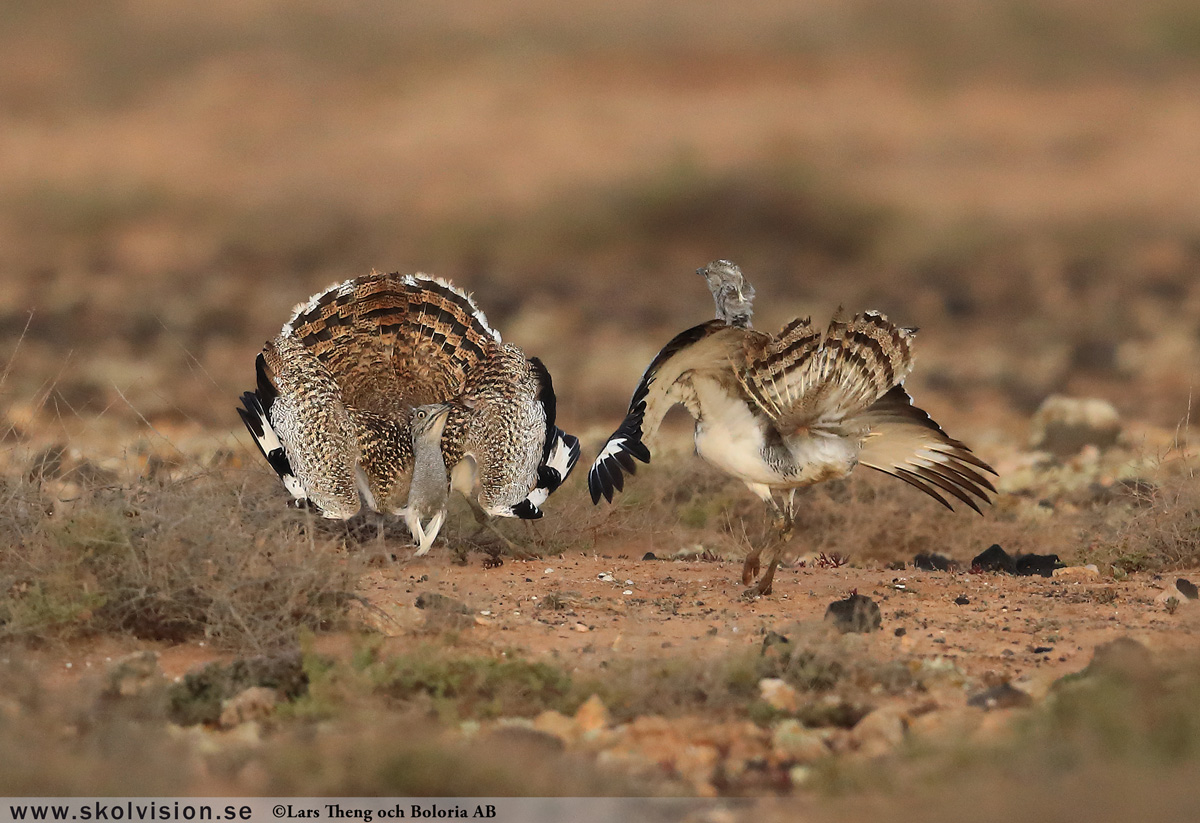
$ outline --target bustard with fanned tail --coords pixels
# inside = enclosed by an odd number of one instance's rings
[[[978,512],[995,488],[985,474],[996,472],[961,442],[950,437],[924,411],[914,406],[902,384],[913,366],[912,345],[915,330],[898,327],[876,312],[866,312],[847,318],[839,311],[825,330],[814,326],[809,318],[791,320],[775,336],[752,329],[754,290],[730,261],[716,261],[697,271],[707,280],[716,305],[716,319],[684,331],[671,340],[650,363],[634,393],[625,419],[606,443],[589,471],[588,484],[594,504],[623,489],[625,474],[633,474],[638,460],[649,463],[651,453],[645,442],[654,436],[667,410],[682,403],[696,420],[694,438],[697,455],[745,483],[774,512],[776,531],[767,569],[752,592],[768,595],[783,547],[795,519],[795,490],[828,480],[844,478],[860,463],[908,482],[950,509],[950,497]],[[761,543],[749,551],[743,570],[743,581],[748,586],[760,572]]]
[[[414,471],[414,445],[436,443],[440,450],[440,474],[432,458],[417,473],[460,491],[481,516],[539,519],[543,502],[569,474],[579,456],[578,440],[555,426],[556,402],[550,374],[538,358],[529,358],[515,345],[504,343],[470,296],[441,279],[426,276],[376,273],[331,286],[295,308],[292,318],[257,357],[257,390],[244,394],[239,412],[258,447],[297,503],[314,507],[324,518],[348,519],[364,508],[405,517],[423,553],[430,547],[444,519],[446,495],[427,485],[418,492],[419,511],[408,511]],[[426,417],[415,422],[413,409],[443,403],[444,408],[422,410]]]

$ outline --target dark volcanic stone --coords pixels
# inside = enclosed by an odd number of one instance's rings
[[[658,559],[656,555],[652,552],[646,552],[641,560],[646,561],[650,561]]]
[[[1016,561],[998,544],[994,544],[972,559],[972,568],[984,572],[1002,572],[1012,574],[1016,574]]]
[[[1200,591],[1195,584],[1184,578],[1178,578],[1175,585],[1178,590],[1186,599],[1193,600],[1200,598]]]
[[[1054,569],[1062,567],[1057,554],[1042,555],[1032,554],[1024,554],[1017,557],[1015,563],[1015,574],[1022,576],[1030,576],[1039,575],[1045,577],[1052,577]]]
[[[955,604],[960,605],[967,605],[971,602],[968,597],[964,595],[960,595],[954,600]]]
[[[920,553],[915,556],[914,561],[914,566],[918,569],[933,571],[940,571],[947,572],[952,570],[956,565],[952,560],[940,554],[934,553]]]
[[[427,609],[435,611],[465,614],[472,614],[471,610],[465,603],[436,592],[423,592],[416,597],[415,606],[419,609]]]
[[[1030,695],[1005,682],[997,686],[985,690],[970,697],[967,702],[969,706],[982,708],[986,710],[997,709],[1026,707],[1032,704],[1032,699]]]
[[[833,622],[835,627],[842,633],[856,632],[867,633],[880,628],[882,623],[880,607],[870,598],[856,593],[847,598],[831,603],[827,609],[824,620]]]

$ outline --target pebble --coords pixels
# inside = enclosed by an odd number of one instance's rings
[[[880,628],[882,623],[881,611],[878,605],[869,597],[855,593],[848,598],[831,603],[827,609],[824,619],[832,623],[842,633],[858,632],[867,633]]]
[[[914,559],[914,566],[918,569],[929,571],[939,571],[946,572],[950,571],[957,566],[952,560],[940,554],[934,553],[918,553]]]
[[[773,708],[783,712],[794,713],[800,708],[800,695],[792,686],[782,679],[778,678],[762,678],[758,684],[761,699]]]
[[[968,706],[990,710],[995,709],[1022,708],[1032,705],[1032,696],[1005,682],[969,697],[967,701]]]
[[[907,714],[902,710],[892,707],[884,707],[871,712],[861,719],[853,728],[853,737],[863,755],[869,757],[875,757],[886,754],[903,743],[908,723]]]
[[[1052,575],[1054,578],[1072,580],[1099,579],[1100,575],[1098,567],[1094,564],[1089,564],[1085,566],[1070,566],[1054,569]]]
[[[581,734],[597,733],[610,725],[611,721],[608,710],[598,695],[594,694],[580,706],[575,715],[574,720],[576,726]]]
[[[1031,422],[1031,445],[1034,449],[1051,452],[1060,456],[1074,455],[1086,446],[1090,445],[1102,449],[1113,446],[1117,441],[1122,429],[1119,413],[1110,402],[1097,398],[1072,398],[1061,395],[1052,395],[1046,399],[1035,413]]]
[[[772,746],[776,756],[783,760],[795,763],[811,763],[827,755],[829,751],[824,739],[820,734],[803,726],[798,720],[789,718],[782,721],[775,727],[772,736]]]
[[[1011,555],[998,544],[992,544],[989,548],[974,557],[971,562],[971,567],[982,572],[1000,572],[1015,574],[1016,570],[1016,564]]]

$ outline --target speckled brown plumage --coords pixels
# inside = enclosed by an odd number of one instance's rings
[[[363,506],[390,513],[402,513],[408,497],[413,460],[408,418],[413,407],[445,402],[451,405],[440,445],[455,488],[474,497],[487,513],[504,516],[539,516],[546,477],[560,483],[575,462],[577,441],[554,426],[553,390],[543,366],[500,338],[470,297],[445,281],[425,276],[375,273],[328,288],[297,308],[276,339],[268,343],[258,361],[259,389],[243,396],[242,417],[255,440],[295,498],[313,504],[328,518],[349,518]]]

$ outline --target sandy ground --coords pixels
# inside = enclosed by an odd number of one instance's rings
[[[1120,582],[1092,577],[1016,577],[1003,574],[843,567],[779,569],[773,595],[747,600],[740,581],[741,563],[691,560],[642,560],[626,553],[574,554],[529,561],[509,560],[492,569],[477,554],[463,567],[436,552],[373,570],[362,579],[359,592],[366,602],[353,613],[365,626],[390,636],[395,644],[418,643],[440,627],[438,616],[415,605],[420,594],[437,592],[468,607],[471,617],[452,623],[462,645],[495,654],[515,652],[532,659],[553,657],[570,670],[591,669],[609,660],[683,656],[716,658],[738,649],[760,647],[767,632],[790,634],[821,625],[828,604],[856,592],[873,598],[882,611],[882,629],[860,638],[862,652],[878,661],[943,658],[976,683],[1009,681],[1038,698],[1057,677],[1085,668],[1096,647],[1120,637],[1132,637],[1165,658],[1199,649],[1200,610],[1185,603],[1172,615],[1156,600],[1177,576],[1138,574]],[[224,656],[202,641],[171,645],[105,637],[31,654],[35,666],[59,684],[75,680],[136,649],[155,648],[165,675],[174,679]],[[318,639],[319,649],[335,652],[346,648],[346,634],[336,633]]]

